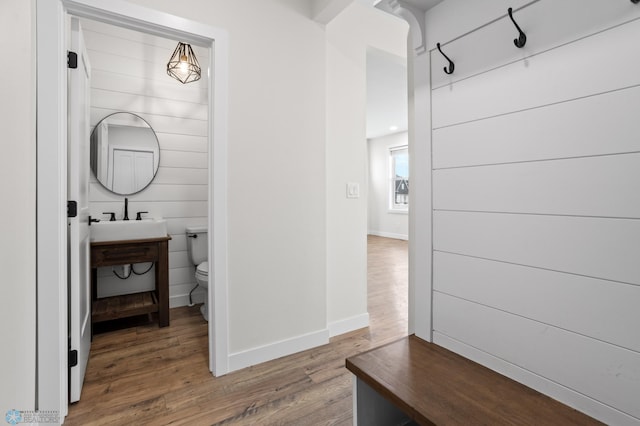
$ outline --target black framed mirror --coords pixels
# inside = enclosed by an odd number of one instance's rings
[[[150,125],[142,118],[136,114],[125,112],[117,112],[103,118],[93,129],[90,140],[90,166],[94,175],[104,188],[116,194],[123,195],[130,195],[142,191],[153,181],[158,170],[160,157],[160,148],[156,133]]]

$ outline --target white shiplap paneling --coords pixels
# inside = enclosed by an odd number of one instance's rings
[[[640,45],[636,41],[640,25],[640,19],[611,29],[557,48],[540,55],[533,56],[486,73],[432,91],[432,121],[434,129],[447,126],[570,100],[633,86],[640,84]],[[432,67],[432,73],[442,71]]]
[[[611,217],[640,217],[640,153],[556,160],[437,170],[433,172],[434,188],[434,209],[546,214]]]
[[[136,195],[135,200],[148,202],[161,200],[168,201],[207,201],[207,185],[201,185],[155,184],[151,184],[148,188]],[[98,202],[120,202],[122,197],[104,190],[100,183],[96,181],[91,184],[94,196],[91,201]]]
[[[477,257],[616,281],[640,285],[640,221],[627,219],[612,219],[538,215],[437,211],[434,214],[434,250]]]
[[[165,184],[188,185],[206,185],[208,178],[208,170],[204,168],[195,169],[186,167],[182,168],[176,167],[166,167],[160,166],[153,182],[155,184]]]
[[[147,114],[151,115],[166,116],[178,118],[185,118],[203,121],[207,121],[207,109],[201,104],[185,101],[146,96],[135,93],[127,93],[120,91],[107,90],[92,88],[91,95],[91,99],[99,99],[99,105],[105,109],[117,110],[126,105],[128,111],[143,111]],[[144,82],[148,85],[148,79]]]
[[[161,150],[176,151],[185,151],[192,152],[207,153],[208,149],[208,138],[201,136],[193,136],[181,134],[159,133],[161,134],[157,134]]]
[[[183,151],[161,150],[160,159],[160,167],[171,167],[186,168],[190,167],[192,168],[207,169],[208,162],[207,161],[207,155],[204,153]]]
[[[436,252],[434,256],[434,290],[444,293],[547,324],[553,324],[560,328],[607,342],[636,351],[640,351],[640,334],[631,324],[640,324],[640,286],[619,283],[570,274],[446,253]]]
[[[207,216],[201,216],[186,217],[174,218],[167,218],[167,223],[168,233],[171,235],[177,235],[181,237],[185,236],[185,228],[193,226],[207,226]]]
[[[636,108],[640,93],[640,86],[628,89],[561,103],[542,108],[531,109],[435,130],[433,134],[434,169],[490,164],[495,164],[636,152],[640,152],[640,120],[637,120]]]
[[[199,103],[205,105],[207,104],[207,94],[206,87],[184,85],[172,79],[171,80],[155,81],[153,85],[149,85],[144,77],[137,77],[100,70],[93,70],[92,75],[92,87],[97,90],[108,90],[116,92],[136,94],[150,98],[167,99],[173,99],[184,102]]]
[[[640,394],[640,371],[636,368],[640,363],[640,354],[555,327],[471,302],[438,293],[434,293],[434,324],[438,332],[474,347],[562,385],[635,417],[640,417],[640,406],[637,399]]]
[[[629,1],[613,4],[590,1],[588,14],[572,0],[559,5],[551,0],[542,0],[516,13],[530,40],[522,51],[502,42],[505,17],[446,46],[461,60],[456,63],[457,74],[443,79],[440,61],[432,63],[432,89],[433,195],[433,325],[434,341],[506,373],[608,423],[640,424],[640,347],[637,306],[640,301],[640,161],[639,123],[634,113],[640,106],[640,44],[640,10]],[[497,50],[483,55],[488,46]],[[564,29],[555,27],[566,21]]]

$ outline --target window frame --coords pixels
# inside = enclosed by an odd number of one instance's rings
[[[408,149],[408,145],[400,145],[389,148],[389,164],[388,175],[389,185],[388,208],[389,213],[404,214],[408,213],[410,201],[409,202],[410,192],[409,186],[410,176],[410,171],[408,168],[408,160],[409,154]],[[402,152],[406,153],[407,161],[407,175],[406,183],[407,187],[406,202],[402,203],[397,203],[396,200],[397,193],[396,192],[396,187],[398,179],[396,177],[396,158],[403,153]]]

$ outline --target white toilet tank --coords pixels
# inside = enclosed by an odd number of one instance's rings
[[[194,226],[186,228],[188,252],[192,262],[194,265],[198,265],[203,262],[208,260],[208,229],[204,226]]]

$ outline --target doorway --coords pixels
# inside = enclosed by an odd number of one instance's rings
[[[389,310],[406,313],[398,316],[401,320],[394,325],[397,332],[406,336],[408,332],[407,322],[408,304],[408,258],[410,183],[409,176],[407,68],[406,59],[385,51],[370,47],[367,50],[367,132],[368,178],[367,228],[368,238],[368,290],[370,294],[368,300],[370,312],[375,312],[376,293],[385,294]],[[370,317],[371,324],[376,325],[376,317]],[[381,282],[389,288],[379,289]]]
[[[226,192],[227,98],[227,33],[223,30],[130,4],[114,2],[98,6],[91,0],[37,0],[37,125],[37,278],[37,409],[41,411],[57,411],[63,418],[67,412],[67,362],[67,270],[66,206],[67,76],[66,53],[67,49],[65,19],[66,14],[95,20],[156,35],[168,36],[208,48],[210,53],[208,66],[211,71],[208,93],[208,176],[209,188],[207,208],[210,233],[209,255],[215,271],[210,277],[209,305],[211,310],[209,326],[209,369],[216,375],[223,375],[228,371],[226,250],[227,244]]]

